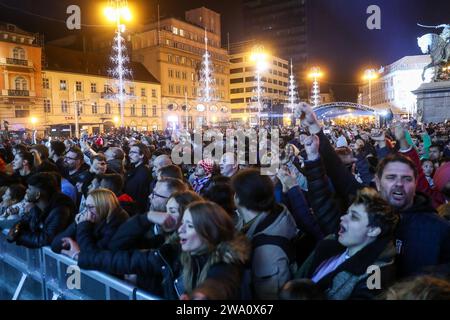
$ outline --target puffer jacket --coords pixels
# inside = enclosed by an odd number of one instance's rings
[[[254,295],[256,299],[277,299],[279,289],[288,281],[292,278],[291,265],[289,258],[280,246],[271,244],[265,244],[256,247],[252,253],[251,278]],[[242,217],[239,217],[236,228],[245,231],[246,235],[250,241],[255,237],[261,234],[272,236],[284,237],[290,241],[296,237],[298,231],[296,225],[295,221],[288,209],[283,205],[276,205],[276,207],[271,213],[263,213],[257,216],[246,231],[244,228]],[[258,231],[267,221],[271,221],[271,223],[261,229],[263,230]]]
[[[99,249],[110,249],[111,239],[113,237],[117,230],[129,217],[127,212],[119,207],[111,214],[112,218],[108,221],[104,220],[97,224],[95,224],[88,222],[82,223],[85,227],[93,229],[92,235],[95,242],[95,246]],[[74,221],[68,228],[61,233],[56,236],[52,242],[51,247],[53,252],[60,253],[62,249],[62,238],[69,237],[77,240],[78,244],[82,239],[78,239],[77,234],[77,227],[82,224],[77,225]]]
[[[392,239],[385,238],[376,240],[359,251],[317,282],[320,289],[325,292],[328,299],[333,300],[362,299],[373,299],[389,286],[395,281],[395,258],[396,252]],[[312,278],[318,267],[325,261],[333,257],[343,254],[346,248],[339,243],[337,235],[330,235],[320,243],[315,250],[296,273],[296,278]],[[378,277],[380,288],[376,287],[376,280],[369,279],[370,276]],[[373,271],[377,266],[379,269],[379,274]],[[368,269],[371,265],[373,269]]]
[[[73,220],[75,215],[75,205],[69,197],[57,191],[52,197],[49,204],[46,209],[42,211],[36,206],[31,209],[28,215],[25,215],[19,223],[21,226],[21,230],[16,240],[16,243],[30,248],[39,248],[51,244],[55,236],[65,230]]]
[[[236,299],[240,297],[241,276],[244,264],[246,263],[250,253],[250,246],[244,235],[237,235],[233,240],[220,243],[212,252],[198,256],[193,256],[189,259],[180,259],[182,252],[176,235],[158,249],[145,251],[139,250],[117,251],[116,252],[95,250],[85,250],[81,247],[78,264],[81,268],[98,270],[114,274],[138,274],[138,286],[166,299],[178,299],[181,294],[185,293],[185,287],[203,291],[211,299]],[[90,232],[87,230],[79,230],[79,232]],[[146,284],[145,288],[141,284]]]

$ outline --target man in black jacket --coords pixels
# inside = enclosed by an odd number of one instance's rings
[[[29,178],[28,182],[28,186],[25,197],[29,203],[33,205],[28,214],[23,217],[10,231],[8,239],[11,242],[15,241],[18,245],[22,245],[31,248],[39,248],[50,244],[54,237],[65,229],[72,221],[75,214],[75,206],[70,198],[60,192],[56,177],[51,173],[38,173]]]
[[[126,176],[124,189],[125,193],[129,195],[136,201],[139,213],[143,212],[147,209],[150,184],[152,179],[151,172],[147,165],[149,157],[149,153],[148,148],[144,145],[139,143],[130,147],[129,157],[132,168],[127,174]]]
[[[396,244],[399,255],[399,276],[408,276],[422,271],[426,267],[450,262],[450,223],[439,217],[431,205],[430,199],[425,195],[416,191],[417,185],[418,169],[410,158],[400,154],[394,154],[385,158],[379,163],[376,176],[376,182],[377,188],[383,198],[392,206],[399,211],[401,218],[396,234]],[[361,187],[352,175],[345,168],[324,134],[311,107],[305,104],[299,107],[304,115],[303,125],[307,126],[311,134],[317,134],[319,139],[315,138],[305,148],[314,149],[307,152],[312,153],[320,153],[320,157],[315,158],[316,162],[324,164],[328,175],[336,189],[336,193],[342,197],[348,202],[348,196],[354,194]],[[330,225],[337,226],[339,217],[335,210],[328,210],[322,214],[316,214],[321,226]],[[328,230],[334,232],[338,230]]]

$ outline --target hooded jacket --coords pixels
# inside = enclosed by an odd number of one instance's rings
[[[20,222],[20,232],[16,240],[16,243],[30,248],[39,248],[48,245],[50,245],[55,236],[67,228],[67,227],[73,220],[75,213],[75,205],[69,197],[57,191],[52,197],[47,207],[42,211],[36,205],[31,209],[28,215],[25,215]]]
[[[320,289],[325,292],[328,299],[333,300],[360,299],[370,299],[381,293],[381,290],[386,289],[395,279],[395,247],[390,239],[377,239],[346,260],[333,271],[323,277],[317,283]],[[304,263],[296,274],[296,278],[312,278],[316,270],[324,261],[341,254],[345,252],[346,248],[339,243],[337,235],[331,235],[319,243],[316,249]],[[380,287],[376,289],[376,281],[372,282],[369,278],[373,273],[374,267],[378,267],[380,271],[378,275],[380,280]],[[373,284],[374,288],[368,287]]]
[[[252,253],[251,270],[252,275],[251,278],[254,294],[256,299],[277,299],[279,289],[288,281],[292,278],[289,258],[280,246],[273,244],[265,244],[255,247]],[[246,235],[250,241],[255,237],[262,234],[269,236],[283,237],[290,241],[297,235],[297,230],[295,220],[284,205],[276,205],[276,207],[271,213],[262,213],[257,216],[246,231]],[[237,229],[245,231],[242,217],[238,217]],[[268,215],[274,215],[271,223],[259,231],[260,227],[269,219]]]

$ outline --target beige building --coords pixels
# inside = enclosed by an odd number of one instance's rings
[[[142,63],[147,69],[161,84],[162,120],[164,127],[185,127],[187,122],[190,128],[199,127],[207,123],[222,123],[228,121],[230,117],[229,94],[229,66],[227,50],[221,48],[220,14],[203,7],[185,12],[185,21],[170,18],[142,26],[132,37],[132,60]],[[202,58],[205,52],[205,29],[208,40],[208,48],[212,60],[213,70],[212,76],[215,81],[213,102],[208,104],[202,103],[199,97],[199,77]]]
[[[53,134],[75,132],[76,118],[78,105],[78,121],[79,129],[91,133],[100,132],[120,125],[120,108],[116,97],[117,85],[108,73],[109,64],[107,56],[48,46],[45,50],[47,65],[42,73],[43,99],[41,104],[43,111],[42,119],[38,119],[40,124],[50,130]],[[161,118],[161,88],[159,83],[141,64],[132,62],[129,66],[132,73],[132,80],[127,81],[125,86],[126,98],[124,106],[124,123],[126,127],[141,131],[163,129]]]
[[[41,64],[42,60],[41,51],[40,40],[38,35],[23,31],[16,26],[11,24],[0,24],[0,125],[3,130],[5,122],[9,123],[9,130],[14,131],[33,127],[37,118],[42,116],[42,109],[39,107],[42,102],[42,87]]]
[[[243,43],[233,44],[230,49],[230,84],[231,120],[235,122],[247,123],[253,125],[258,124],[258,109],[256,95],[256,90],[257,84],[255,63],[251,58],[252,53],[257,44],[253,41]],[[273,104],[288,104],[289,61],[272,55],[270,49],[264,50],[267,54],[265,71],[261,72],[261,81],[262,93],[261,98],[263,102],[262,119],[267,118],[269,110],[264,110],[264,106],[269,100]]]

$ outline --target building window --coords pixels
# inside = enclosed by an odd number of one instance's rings
[[[80,91],[78,92],[82,91],[82,83],[80,81],[76,81],[76,91]]]
[[[157,98],[157,94],[156,89],[152,89],[152,96],[153,98]]]
[[[141,95],[142,97],[146,97],[146,89],[145,88],[141,88]]]
[[[230,83],[232,84],[239,83],[243,83],[244,81],[244,79],[242,78],[237,78],[235,79],[230,79]]]
[[[132,105],[131,106],[131,110],[130,108],[131,112],[131,116],[135,116],[136,114],[136,109],[134,104]]]
[[[178,84],[176,87],[176,94],[181,94],[181,88]]]
[[[66,101],[61,101],[61,112],[64,113],[68,113],[68,102]]]
[[[173,85],[169,85],[169,94],[173,94],[174,92],[174,86]]]
[[[170,54],[168,54],[168,62],[171,63],[173,62],[173,56]]]
[[[28,90],[27,87],[27,81],[22,77],[17,77],[15,80],[15,90]]]
[[[147,109],[146,105],[142,105],[142,116],[147,116]]]
[[[91,83],[91,93],[96,93],[97,92],[96,87],[96,83]]]
[[[104,93],[110,93],[112,91],[109,85],[108,84],[104,84]]]
[[[43,78],[43,89],[49,89],[49,79],[47,78]]]
[[[157,107],[158,106],[154,105],[152,107],[152,115],[153,117],[157,116]]]
[[[15,110],[15,117],[18,118],[26,118],[30,116],[30,111],[28,110]]]
[[[182,78],[183,80],[187,80],[187,73],[186,72],[182,72]]]
[[[91,106],[92,110],[91,109],[92,113],[93,114],[97,114],[97,104],[95,101],[94,104],[93,102]]]
[[[180,71],[176,71],[176,73],[175,74],[177,79],[180,79]]]
[[[51,111],[51,107],[50,100],[46,99],[44,101],[44,112],[46,113],[50,113]]]
[[[77,102],[76,104],[78,117],[79,116],[83,113],[83,104],[82,102]]]
[[[111,114],[111,107],[109,103],[106,103],[105,106],[105,113],[107,114]]]
[[[184,37],[185,35],[184,30],[183,29],[179,29],[179,35]]]
[[[172,27],[172,31],[174,34],[178,34],[178,28],[176,27]]]
[[[195,81],[195,77],[193,72],[191,72],[191,81]]]
[[[60,80],[60,90],[64,91],[67,90],[67,85],[66,80]]]
[[[173,78],[174,76],[173,70],[171,69],[169,69],[168,72],[168,76],[169,78]]]
[[[25,50],[23,48],[17,47],[13,49],[13,57],[14,59],[18,59],[25,60]]]

